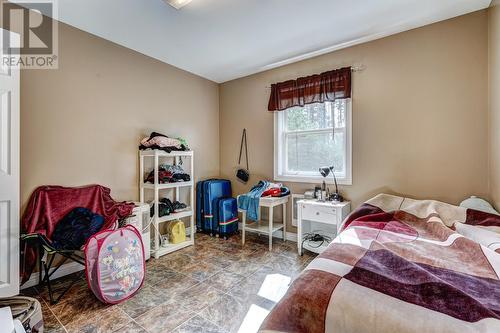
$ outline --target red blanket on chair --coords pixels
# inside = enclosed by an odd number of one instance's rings
[[[50,240],[56,225],[61,219],[73,209],[77,207],[83,207],[89,209],[95,213],[102,215],[105,219],[105,223],[102,229],[111,228],[116,221],[131,214],[134,204],[130,203],[114,201],[110,195],[110,189],[99,185],[90,185],[79,187],[45,186],[38,187],[32,194],[21,221],[21,231],[26,234],[35,233],[44,235]],[[31,274],[36,262],[36,257],[35,248],[29,244],[23,244],[21,248],[24,250],[21,256],[21,283],[26,282]]]

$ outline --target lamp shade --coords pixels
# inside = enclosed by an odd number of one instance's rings
[[[322,176],[326,178],[330,173],[333,168],[334,167],[323,167],[319,168],[319,171]]]

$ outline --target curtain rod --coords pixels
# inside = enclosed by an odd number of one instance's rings
[[[366,67],[364,65],[360,65],[358,66],[351,66],[351,72],[359,72],[365,70]],[[266,86],[266,89],[271,89],[271,86]]]
[[[365,67],[364,65],[360,65],[358,66],[352,66],[351,69],[352,72],[357,72],[362,71],[366,68]]]

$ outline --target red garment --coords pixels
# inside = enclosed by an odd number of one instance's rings
[[[273,188],[271,188],[263,192],[262,197],[270,196],[274,196],[281,193],[281,188],[277,187]]]
[[[32,194],[22,218],[21,223],[21,231],[26,234],[35,233],[44,235],[50,240],[56,225],[61,219],[73,209],[79,207],[87,208],[93,212],[104,216],[105,220],[102,230],[111,228],[117,220],[130,215],[134,207],[134,203],[118,202],[114,201],[110,195],[110,189],[99,185],[89,185],[80,187],[44,186],[38,187]],[[24,252],[21,256],[21,277],[22,283],[26,282],[31,274],[36,262],[35,247],[31,244],[24,244],[21,248],[25,248]]]

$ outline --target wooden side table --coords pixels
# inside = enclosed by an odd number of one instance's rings
[[[273,233],[282,229],[283,235],[283,240],[286,241],[286,206],[289,200],[289,196],[285,196],[283,197],[266,197],[260,198],[259,205],[259,221],[256,222],[246,223],[246,210],[238,209],[238,211],[242,213],[242,244],[245,244],[245,234],[247,231],[261,234],[265,234],[269,236],[269,251],[272,251],[272,241]],[[282,205],[283,215],[283,219],[282,223],[274,222],[273,216],[274,208]],[[269,221],[262,221],[260,218],[260,207],[267,207],[269,210]]]
[[[302,255],[302,244],[304,233],[318,233],[332,238],[335,238],[343,221],[350,212],[350,202],[343,202],[321,201],[309,199],[305,199],[297,201],[297,245],[299,255]],[[316,253],[320,253],[325,250],[328,245],[327,243],[317,247],[303,245],[308,250]]]

